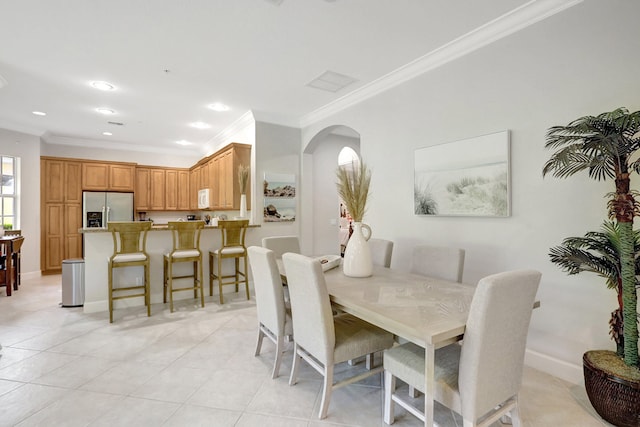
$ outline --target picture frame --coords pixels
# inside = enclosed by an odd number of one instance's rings
[[[417,149],[414,156],[414,211],[415,215],[440,216],[462,216],[507,217],[511,215],[510,190],[510,131],[506,130],[499,132]]]
[[[291,174],[265,173],[263,184],[264,208],[263,218],[264,222],[293,222],[296,218],[296,184],[295,175]]]

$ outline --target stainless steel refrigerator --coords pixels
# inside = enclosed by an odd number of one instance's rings
[[[86,228],[96,227],[101,228],[107,228],[107,221],[133,221],[134,213],[134,206],[133,193],[101,192],[83,192],[83,227]]]

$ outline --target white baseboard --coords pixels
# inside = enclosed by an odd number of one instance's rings
[[[559,378],[577,385],[584,385],[583,368],[581,364],[580,366],[528,349],[527,349],[525,353],[525,365],[529,366]]]

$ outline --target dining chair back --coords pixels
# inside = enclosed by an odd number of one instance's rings
[[[255,357],[260,354],[263,338],[268,337],[276,346],[276,356],[272,374],[272,378],[276,378],[279,373],[286,338],[291,338],[293,333],[291,315],[285,304],[284,292],[276,260],[275,251],[256,246],[251,246],[247,250],[253,278],[259,326],[259,330]]]
[[[250,297],[248,278],[248,273],[247,250],[245,246],[245,236],[249,224],[249,220],[222,220],[218,222],[218,227],[221,231],[221,247],[215,250],[209,250],[209,264],[210,274],[209,278],[210,296],[213,296],[213,282],[217,280],[219,287],[219,298],[220,304],[224,304],[223,291],[223,285],[235,285],[236,292],[238,292],[238,285],[244,282],[246,291],[247,301]],[[222,266],[224,259],[234,259],[234,272],[224,276]],[[241,270],[239,265],[242,258],[243,262],[243,269]]]
[[[381,368],[372,369],[333,384],[334,365],[343,362],[380,351],[393,346],[393,335],[349,314],[333,315],[330,299],[320,262],[321,261],[298,254],[284,253],[283,258],[290,294],[294,336],[294,358],[289,383],[293,386],[297,381],[297,372],[302,359],[324,376],[322,399],[318,418],[326,418],[332,390],[338,387],[356,382],[380,372]]]
[[[471,303],[462,345],[452,344],[435,351],[435,399],[463,416],[464,426],[488,426],[509,413],[515,427],[521,425],[518,409],[518,393],[521,386],[527,333],[541,276],[537,270],[517,270],[490,275],[480,280]],[[397,402],[424,421],[423,415],[394,392],[396,377],[423,392],[425,381],[424,349],[412,343],[407,343],[386,351],[384,357],[385,379],[385,422],[390,425],[393,421],[393,404]]]
[[[371,252],[372,260],[373,264],[389,268],[391,264],[392,253],[394,244],[393,241],[387,240],[382,239],[370,238],[368,242]]]
[[[107,229],[111,232],[113,241],[113,253],[108,260],[108,278],[109,312],[110,323],[113,323],[113,314],[114,300],[138,297],[143,297],[147,308],[147,315],[150,316],[150,296],[149,281],[150,257],[146,251],[146,243],[147,233],[151,226],[151,222],[116,221],[107,223]],[[113,269],[118,268],[129,267],[142,266],[144,270],[144,283],[126,286],[115,286],[113,278]]]
[[[170,311],[173,312],[174,308],[173,293],[188,290],[193,290],[195,299],[199,290],[200,292],[201,306],[204,307],[204,298],[202,282],[203,277],[202,254],[200,247],[200,240],[201,232],[205,225],[205,221],[168,221],[168,228],[171,232],[173,245],[171,251],[164,254],[163,261],[164,302],[166,303],[168,293],[170,304]],[[174,264],[187,262],[192,263],[192,274],[182,274],[174,277]],[[174,280],[192,279],[191,286],[178,287],[174,286]]]
[[[453,248],[449,247],[440,247],[424,245],[418,245],[413,248],[412,255],[411,272],[417,274],[461,283],[463,274],[465,254],[464,249]]]
[[[272,250],[277,258],[280,259],[284,253],[289,252],[296,253],[300,253],[300,246],[298,237],[293,235],[288,235],[286,236],[276,236],[264,237],[262,240],[262,247]]]

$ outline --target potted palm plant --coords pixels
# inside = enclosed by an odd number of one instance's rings
[[[633,221],[639,210],[636,194],[630,187],[630,174],[640,173],[640,111],[631,113],[624,107],[595,116],[581,117],[564,126],[554,126],[548,130],[545,147],[556,150],[543,167],[543,176],[550,174],[556,177],[565,178],[586,170],[589,177],[596,180],[614,179],[615,191],[609,194],[608,209],[617,229],[618,243],[616,254],[619,262],[622,318],[622,358],[614,352],[600,351],[587,351],[583,357],[585,384],[592,405],[603,418],[617,426],[640,426],[640,369],[638,351],[637,287]]]

